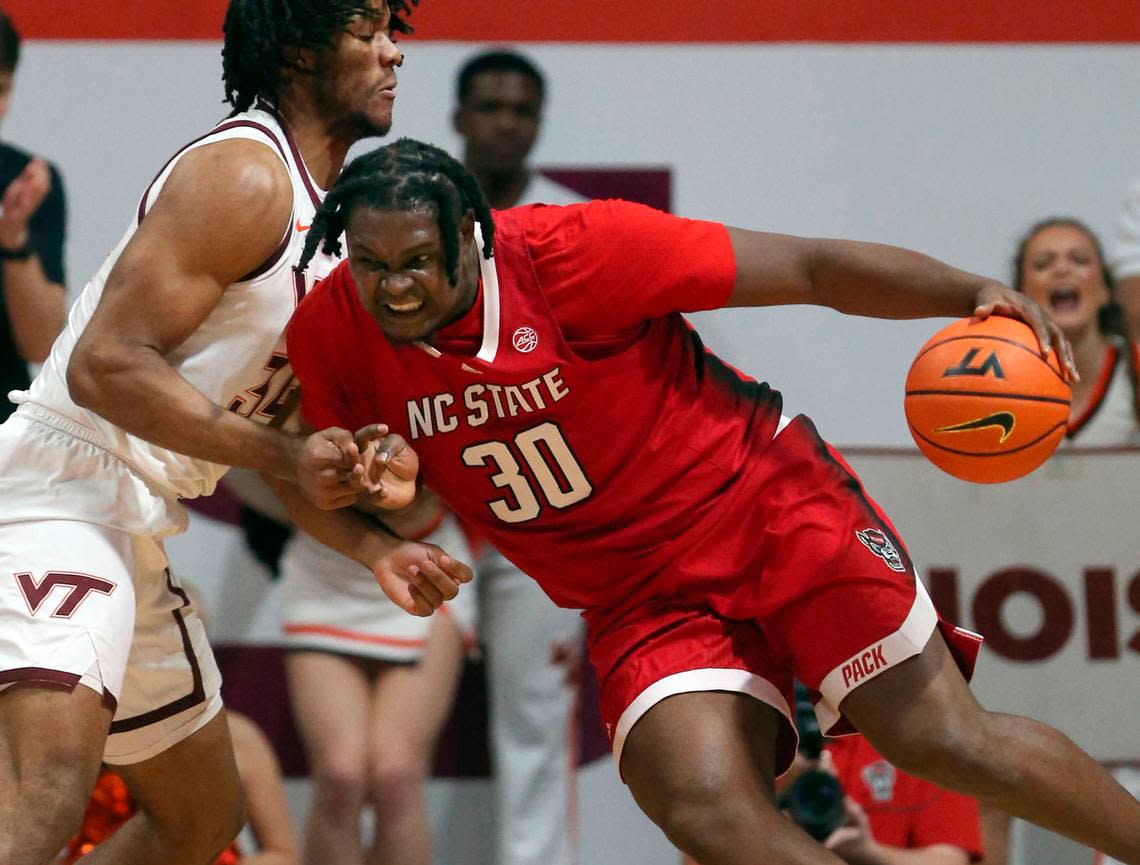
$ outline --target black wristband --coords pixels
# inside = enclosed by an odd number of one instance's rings
[[[21,261],[26,260],[36,254],[36,250],[29,239],[22,245],[14,249],[7,249],[0,245],[0,260]]]

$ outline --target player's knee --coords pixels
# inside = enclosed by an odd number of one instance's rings
[[[695,852],[717,850],[726,845],[732,847],[756,825],[757,817],[750,803],[755,801],[730,786],[714,786],[701,784],[671,797],[662,807],[658,821],[663,832],[679,848]]]

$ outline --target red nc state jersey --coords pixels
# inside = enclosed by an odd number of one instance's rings
[[[529,206],[496,213],[493,260],[483,260],[479,300],[463,319],[438,332],[432,344],[391,344],[362,305],[347,266],[342,264],[301,303],[288,331],[288,352],[302,388],[302,413],[317,428],[385,422],[417,449],[424,481],[563,606],[593,610],[592,620],[655,598],[707,591],[710,582],[739,576],[742,553],[721,543],[732,502],[751,495],[749,461],[766,448],[780,419],[780,395],[737,372],[708,352],[679,312],[723,306],[736,276],[728,232],[719,224],[680,219],[636,205],[611,201],[564,207]]]

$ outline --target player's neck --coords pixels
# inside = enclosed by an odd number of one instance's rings
[[[357,139],[355,135],[339,133],[302,97],[286,95],[278,107],[278,113],[297,147],[312,179],[322,189],[329,189],[343,167],[349,149]]]

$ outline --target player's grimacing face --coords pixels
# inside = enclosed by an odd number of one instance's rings
[[[1048,312],[1065,332],[1072,332],[1096,325],[1098,309],[1111,299],[1103,274],[1103,265],[1093,241],[1085,232],[1075,226],[1055,225],[1039,230],[1026,244],[1022,265],[1021,284],[1022,290]]]
[[[398,342],[422,340],[463,313],[470,304],[468,280],[461,274],[456,287],[448,279],[438,224],[434,211],[427,207],[410,210],[382,210],[361,205],[353,209],[347,221],[346,232],[349,266],[364,306],[391,340]]]
[[[391,16],[386,2],[378,0],[374,4],[380,16],[377,20],[355,15],[330,49],[319,54],[317,92],[322,109],[336,120],[350,124],[358,137],[388,134],[392,124],[397,80],[396,70],[403,56],[391,38],[390,28]]]

